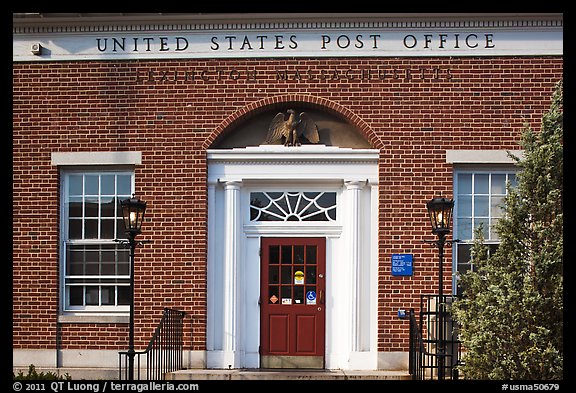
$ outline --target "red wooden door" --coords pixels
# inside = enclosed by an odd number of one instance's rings
[[[325,293],[325,238],[262,238],[261,289],[261,368],[324,368],[325,330],[325,309],[324,305]]]

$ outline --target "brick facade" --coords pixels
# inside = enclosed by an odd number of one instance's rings
[[[436,252],[420,241],[430,236],[424,203],[437,191],[449,196],[452,189],[452,166],[445,163],[445,149],[516,149],[523,122],[537,125],[549,105],[554,84],[562,78],[563,59],[555,57],[501,57],[491,58],[291,59],[210,60],[35,63],[13,64],[13,196],[14,348],[75,348],[84,347],[88,339],[93,349],[124,349],[127,325],[76,324],[57,326],[58,305],[59,169],[50,163],[50,152],[142,150],[143,164],[135,168],[136,194],[145,197],[150,207],[143,237],[153,240],[153,245],[138,249],[136,269],[136,327],[137,347],[144,347],[164,306],[176,306],[190,313],[192,320],[192,348],[204,350],[206,303],[206,150],[214,140],[259,110],[291,102],[335,112],[353,124],[380,153],[380,204],[379,351],[407,350],[407,324],[395,317],[398,307],[417,307],[418,294],[435,292]],[[416,262],[414,277],[392,277],[389,273],[389,255],[411,249]],[[194,70],[209,70],[209,80],[181,76]],[[434,80],[434,68],[447,75]],[[162,80],[164,71],[173,75],[167,80]],[[288,70],[288,79],[282,79],[282,70]]]

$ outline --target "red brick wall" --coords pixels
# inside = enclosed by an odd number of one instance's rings
[[[407,324],[396,317],[397,308],[417,307],[420,293],[436,293],[437,250],[421,241],[431,237],[424,204],[434,195],[452,195],[452,166],[445,163],[445,149],[515,149],[524,120],[538,128],[542,113],[548,109],[554,84],[562,78],[563,60],[557,57],[444,58],[276,59],[177,60],[173,61],[109,61],[14,63],[13,74],[13,348],[55,348],[58,330],[62,348],[85,348],[88,340],[91,349],[126,349],[127,324],[64,324],[57,330],[58,290],[59,194],[59,169],[50,163],[50,152],[83,151],[142,151],[142,164],[135,167],[136,194],[148,202],[148,217],[142,237],[154,242],[138,249],[136,257],[136,346],[141,349],[148,341],[166,305],[189,311],[193,349],[204,349],[206,309],[206,148],[222,134],[230,131],[243,120],[273,105],[298,101],[317,108],[323,106],[354,123],[375,148],[380,148],[379,305],[379,351],[407,350]],[[391,277],[390,254],[403,252],[414,253],[414,275],[410,277]],[[446,291],[450,291],[450,252],[445,261]],[[287,80],[280,79],[287,70]]]

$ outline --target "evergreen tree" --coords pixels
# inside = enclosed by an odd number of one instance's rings
[[[460,324],[460,336],[464,349],[462,372],[466,379],[515,379],[546,380],[563,378],[563,144],[563,85],[559,82],[553,95],[551,108],[543,117],[540,132],[535,132],[525,124],[520,144],[525,153],[522,158],[511,155],[519,168],[517,188],[508,187],[508,194],[504,202],[504,214],[495,227],[500,239],[500,244],[496,252],[489,256],[480,229],[475,230],[475,242],[472,248],[472,258],[478,269],[462,274],[460,282],[464,296],[455,302],[453,308],[454,317]]]

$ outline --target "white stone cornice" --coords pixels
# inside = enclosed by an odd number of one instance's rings
[[[23,16],[17,13],[13,20],[13,34],[40,33],[80,33],[91,32],[200,31],[253,30],[311,30],[334,29],[420,29],[491,28],[563,28],[563,14],[486,14],[422,13],[395,14],[377,13],[372,14],[352,13],[333,13],[249,14],[180,14],[135,13],[131,14],[40,14]]]

